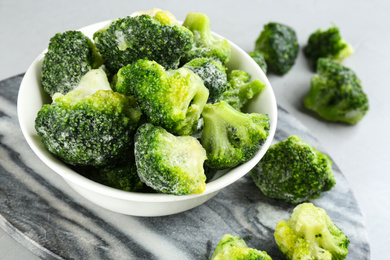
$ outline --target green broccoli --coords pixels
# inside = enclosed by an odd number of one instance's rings
[[[224,101],[213,104],[206,104],[203,110],[202,114],[204,122],[204,127],[201,138],[201,142],[207,153],[207,161],[205,162],[209,167],[217,169],[224,169],[234,167],[249,160],[254,156],[266,139],[268,135],[269,125],[269,119],[268,115],[254,113],[248,114],[240,112],[232,107]]]
[[[133,135],[137,127],[141,114],[134,99],[111,90],[106,75],[102,69],[89,71],[81,80],[79,86],[65,95],[59,94],[53,95],[53,104],[45,104],[38,113],[35,123],[35,128],[41,140],[48,150],[60,159],[66,163],[75,166],[86,166],[101,167],[109,165],[114,166],[121,163],[126,160],[132,150],[130,148],[133,141]]]
[[[183,54],[192,48],[193,40],[193,33],[186,28],[178,24],[175,18],[169,13],[162,11],[157,11],[153,16],[145,14],[138,15],[133,17],[131,16],[114,20],[109,25],[94,33],[93,38],[97,48],[104,58],[104,64],[113,75],[121,68],[140,59],[147,59],[156,61],[167,69],[176,69]]]
[[[136,192],[141,191],[144,187],[143,183],[138,176],[136,166],[134,161],[129,160],[121,164],[113,167],[110,165],[103,167],[98,168],[92,167],[74,167],[75,171],[92,180],[101,184],[118,189],[126,191]]]
[[[331,121],[338,121],[350,124],[357,124],[364,116],[369,108],[368,97],[364,92],[361,82],[352,70],[343,66],[337,62],[327,58],[319,58],[317,65],[317,73],[311,77],[311,88],[304,99],[304,103],[305,107],[313,111],[326,120]]]
[[[282,252],[288,260],[309,259],[340,260],[345,259],[348,253],[348,247],[350,242],[346,235],[335,225],[323,209],[316,207],[311,203],[304,203],[295,207],[290,219],[278,221],[274,235],[276,242]]]
[[[281,199],[290,203],[297,204],[312,199],[318,198],[323,192],[328,191],[335,185],[335,181],[332,170],[332,162],[330,158],[311,146],[296,135],[292,135],[285,140],[272,145],[267,151],[262,159],[251,171],[252,178],[260,190],[268,197],[276,199]]]
[[[265,251],[261,251],[248,247],[243,239],[229,234],[225,234],[217,246],[210,260],[273,260]]]
[[[227,89],[222,95],[219,99],[226,102],[234,108],[239,110],[251,99],[265,88],[265,84],[258,80],[251,81],[251,76],[247,72],[240,70],[232,70],[228,75],[228,80]]]
[[[265,60],[264,56],[261,51],[257,50],[258,51],[253,51],[249,53],[249,55],[259,66],[266,75],[267,72],[267,64]]]
[[[261,51],[267,64],[268,69],[273,72],[277,74],[282,75],[288,72],[293,66],[298,55],[299,45],[297,41],[297,37],[295,31],[290,27],[286,25],[274,22],[270,22],[264,26],[263,30],[256,41],[255,46],[255,51]]]
[[[121,93],[128,95],[134,95],[142,110],[148,118],[149,122],[157,126],[161,126],[170,132],[177,135],[190,135],[196,131],[199,118],[202,110],[207,101],[209,95],[209,91],[204,85],[202,79],[189,69],[185,68],[180,68],[176,70],[165,70],[164,67],[153,61],[143,60],[138,60],[137,62],[130,64],[119,70],[114,84],[113,89]]]
[[[183,67],[191,70],[197,74],[203,80],[204,84],[209,90],[209,94],[208,103],[214,103],[218,101],[223,92],[225,92],[227,88],[227,79],[226,68],[219,62],[211,59],[205,58],[197,58],[183,65]]]
[[[56,93],[65,94],[74,89],[85,74],[92,69],[98,68],[102,63],[102,58],[97,52],[95,46],[89,38],[79,31],[65,31],[67,32],[57,34],[51,38],[47,51],[44,56],[42,65],[41,82],[42,87],[51,97]]]
[[[142,181],[148,186],[159,192],[178,195],[202,193],[206,187],[206,177],[204,173],[203,165],[207,155],[197,139],[191,136],[174,136],[161,127],[154,126],[148,122],[139,127],[135,135],[135,158],[138,174]]]
[[[202,57],[214,59],[219,61],[223,64],[225,64],[230,60],[231,52],[230,46],[229,42],[225,39],[219,39],[213,36],[210,30],[211,23],[209,17],[205,14],[192,12],[187,15],[183,24],[183,26],[189,29],[194,35],[194,40],[192,49],[186,52],[182,60],[183,63],[189,62],[191,60],[197,58],[202,58]]]
[[[341,62],[347,57],[353,54],[354,50],[352,46],[348,43],[345,40],[339,33],[339,27],[334,26],[326,30],[319,29],[310,35],[307,44],[304,48],[304,53],[311,63],[314,70],[316,70],[317,62],[319,58],[329,58],[336,61]]]

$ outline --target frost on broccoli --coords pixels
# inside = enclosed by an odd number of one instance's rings
[[[256,249],[248,247],[244,240],[236,236],[233,236],[229,234],[225,234],[218,244],[210,260],[273,260],[265,251],[260,251]]]
[[[257,50],[258,51],[253,51],[249,53],[249,56],[257,63],[264,73],[265,75],[267,72],[267,64],[265,60],[264,56],[261,51]]]
[[[332,162],[330,158],[316,149],[296,135],[292,135],[285,140],[272,145],[267,151],[262,159],[251,171],[252,178],[259,189],[268,197],[276,199],[281,199],[290,203],[297,204],[312,199],[318,198],[323,192],[328,191],[336,184],[332,170]]]
[[[41,82],[43,88],[45,92],[52,96],[56,93],[65,94],[74,89],[85,74],[92,69],[98,68],[102,64],[102,60],[100,56],[97,52],[95,46],[89,38],[79,31],[65,31],[67,32],[57,34],[51,38],[47,51],[44,56],[42,65]]]
[[[181,62],[185,63],[193,59],[198,58],[210,58],[219,61],[223,64],[225,64],[230,60],[231,52],[230,46],[229,42],[225,39],[220,39],[213,36],[210,30],[211,23],[209,17],[205,14],[192,12],[187,15],[183,25],[187,28],[193,33],[194,37],[194,42],[191,50],[187,51],[183,58]]]
[[[190,135],[195,132],[197,128],[197,124],[203,108],[207,101],[209,95],[209,91],[204,85],[202,79],[189,69],[185,68],[180,68],[176,70],[166,70],[160,65],[154,61],[142,60],[138,61],[124,67],[118,72],[113,89],[121,93],[128,95],[134,95],[142,110],[152,124],[163,127],[170,132],[177,135]]]
[[[267,138],[269,129],[269,120],[268,115],[254,113],[248,114],[240,112],[223,101],[213,104],[206,104],[203,110],[202,114],[204,122],[204,127],[201,138],[201,142],[207,153],[207,159],[206,163],[210,168],[223,169],[234,167],[251,159],[260,148]]]
[[[295,63],[299,50],[299,45],[297,41],[297,37],[295,31],[290,27],[286,25],[274,22],[270,22],[264,26],[263,30],[260,35],[256,41],[255,46],[255,51],[261,51],[267,64],[268,69],[273,72],[277,74],[283,75],[289,71]]]
[[[174,136],[161,127],[146,123],[141,126],[137,131],[135,137],[135,157],[138,174],[142,181],[150,187],[159,192],[178,195],[202,193],[206,187],[206,178],[203,168],[203,164],[207,155],[197,139],[191,136]]]
[[[227,89],[219,99],[226,102],[235,109],[239,110],[251,99],[256,95],[260,93],[265,87],[264,83],[257,79],[251,82],[251,76],[247,72],[240,70],[232,70],[228,75],[228,80]]]
[[[346,235],[335,225],[323,209],[316,207],[311,203],[304,203],[295,207],[290,219],[278,221],[274,235],[276,242],[284,255],[290,260],[309,259],[340,260],[345,259],[348,253],[348,247],[350,242]]]
[[[317,65],[317,73],[311,77],[311,88],[304,99],[304,103],[305,107],[313,111],[326,120],[331,121],[338,121],[350,124],[357,124],[364,116],[369,108],[368,98],[364,91],[360,80],[352,70],[343,66],[337,62],[327,58],[319,58]]]
[[[351,55],[354,51],[352,46],[348,43],[345,40],[341,35],[338,27],[334,26],[326,30],[319,29],[310,35],[307,44],[304,48],[304,52],[305,56],[309,59],[314,70],[316,70],[317,62],[319,58],[329,58],[336,61],[341,62],[347,57]]]
[[[133,141],[133,135],[137,127],[141,114],[134,99],[111,90],[106,76],[102,69],[89,71],[81,80],[79,86],[65,95],[59,94],[53,95],[53,104],[45,104],[38,113],[35,123],[35,128],[41,140],[48,150],[64,162],[74,166],[86,166],[101,167],[109,165],[113,166],[121,163],[128,158],[131,151],[130,148]]]
[[[167,12],[163,11],[158,11],[153,14],[143,14],[121,18],[112,21],[109,25],[94,33],[93,38],[97,48],[104,58],[104,63],[111,73],[115,74],[120,68],[140,59],[149,59],[157,62],[167,69],[176,69],[183,54],[192,48],[193,40],[193,33],[186,28],[178,24],[174,16]]]
[[[227,88],[227,79],[226,68],[219,62],[211,59],[205,58],[197,58],[183,65],[183,67],[191,70],[197,74],[203,81],[205,86],[209,89],[209,94],[208,103],[214,103],[218,101],[223,92],[225,92]]]

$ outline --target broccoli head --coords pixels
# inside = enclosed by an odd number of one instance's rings
[[[135,135],[135,157],[138,174],[141,180],[148,186],[159,192],[178,195],[202,193],[206,187],[206,177],[204,173],[203,165],[207,155],[197,139],[191,136],[174,136],[161,127],[155,126],[149,123],[144,123],[137,131]]]
[[[225,92],[227,88],[227,79],[226,68],[218,61],[206,58],[197,58],[192,60],[182,66],[191,70],[197,74],[203,80],[204,84],[209,90],[209,94],[208,103],[214,103],[218,101],[223,92]]]
[[[265,60],[264,56],[261,51],[257,50],[258,51],[253,51],[249,53],[249,55],[259,66],[266,75],[267,72],[267,64]]]
[[[211,260],[225,260],[229,259],[234,260],[273,260],[265,251],[261,251],[248,247],[243,239],[226,233],[220,241],[211,258]]]
[[[285,140],[272,145],[267,151],[261,160],[251,171],[252,178],[260,190],[268,197],[276,199],[281,199],[291,203],[296,204],[312,199],[318,198],[324,192],[329,190],[335,185],[335,181],[332,170],[332,162],[329,157],[325,155],[307,143],[301,140],[302,139],[294,134]]]
[[[205,163],[211,168],[220,169],[224,169],[234,167],[251,159],[256,153],[267,138],[269,129],[269,120],[268,115],[254,113],[248,114],[238,111],[224,101],[213,104],[206,104],[203,110],[202,114],[204,122],[204,126],[201,138],[201,142],[207,153],[207,159]]]
[[[314,70],[316,70],[317,62],[319,58],[329,58],[336,61],[340,62],[353,53],[354,51],[351,45],[346,42],[344,38],[340,35],[338,27],[334,26],[326,30],[319,29],[309,36],[308,42],[304,49],[304,55],[308,58],[312,65]]]
[[[157,11],[153,16],[146,14],[142,14],[134,16],[130,16],[112,21],[109,25],[94,33],[93,37],[97,48],[104,58],[104,63],[108,70],[114,74],[121,68],[140,59],[147,59],[156,61],[167,69],[176,69],[183,54],[192,48],[193,40],[193,33],[186,28],[178,24],[175,18],[169,13],[162,11]]]
[[[186,52],[182,60],[184,63],[196,58],[203,58],[201,57],[209,58],[220,61],[222,64],[226,64],[229,60],[231,55],[231,51],[229,42],[225,39],[219,39],[213,36],[210,30],[211,23],[209,18],[206,14],[200,13],[196,13],[192,12],[187,15],[185,20],[183,26],[187,28],[192,32],[194,36],[194,40],[193,44],[192,49]]]
[[[51,38],[47,51],[44,56],[42,65],[41,82],[42,87],[51,97],[56,93],[65,94],[74,89],[78,84],[83,76],[92,69],[98,68],[102,63],[102,58],[97,52],[95,46],[89,38],[79,31],[65,31],[67,32],[57,34]]]
[[[350,124],[357,124],[364,116],[369,108],[368,98],[364,91],[360,80],[352,70],[343,66],[337,62],[327,58],[319,58],[317,65],[317,73],[311,77],[311,88],[304,99],[304,103],[305,107],[313,111],[326,120],[331,121],[338,121]]]
[[[137,127],[141,114],[134,99],[113,91],[110,89],[108,81],[102,69],[89,71],[81,80],[79,86],[65,95],[57,94],[53,96],[53,103],[44,105],[38,113],[35,123],[35,128],[41,140],[48,150],[64,162],[74,166],[90,166],[97,167],[118,164],[127,159],[131,150],[130,148],[133,141],[133,135]]]
[[[219,99],[226,102],[234,108],[239,110],[251,99],[265,88],[265,84],[258,80],[251,81],[251,76],[247,72],[240,70],[232,70],[228,75],[228,80],[227,89],[222,95]]]
[[[290,219],[282,220],[277,223],[276,229],[274,235],[276,242],[282,252],[288,260],[309,259],[318,259],[331,260],[335,259],[340,260],[345,259],[348,253],[348,247],[350,242],[346,235],[334,224],[330,218],[322,208],[316,207],[311,203],[304,203],[295,207]]]
[[[273,72],[277,74],[282,75],[288,72],[293,66],[298,55],[299,45],[297,41],[297,37],[295,31],[290,27],[286,25],[274,22],[270,22],[264,26],[263,30],[256,41],[255,46],[255,51],[261,51],[267,64],[268,69]]]
[[[189,69],[185,68],[180,68],[176,70],[165,70],[164,67],[153,61],[143,60],[138,60],[137,62],[130,64],[119,70],[114,84],[113,89],[119,92],[127,95],[131,94],[134,95],[142,110],[148,118],[149,122],[157,126],[161,126],[170,132],[177,135],[189,135],[196,131],[201,112],[208,99],[209,93],[208,89],[204,85],[202,79]]]

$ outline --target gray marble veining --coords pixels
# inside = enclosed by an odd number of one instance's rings
[[[186,212],[170,216],[149,218],[126,216],[103,209],[85,200],[72,190],[62,179],[43,164],[35,155],[25,141],[19,128],[16,110],[17,93],[23,74],[0,82],[0,226],[15,239],[42,259],[209,259],[222,236],[227,233],[244,238],[249,246],[266,251],[274,259],[284,259],[273,239],[273,232],[278,220],[290,217],[294,205],[266,198],[256,187],[248,174],[222,191],[211,200],[200,206]],[[369,259],[370,249],[362,215],[352,192],[346,180],[334,161],[333,168],[337,183],[333,189],[312,202],[317,206],[324,208],[333,220],[347,235],[351,241],[349,253],[347,259]],[[278,127],[275,138],[275,142],[283,139],[292,134],[297,134],[304,140],[323,151],[319,143],[309,130],[282,108],[279,107]]]

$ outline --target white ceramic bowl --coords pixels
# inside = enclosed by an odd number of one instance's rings
[[[217,194],[220,190],[236,181],[250,171],[261,159],[270,145],[275,133],[277,121],[277,106],[273,90],[267,78],[263,72],[248,54],[231,42],[231,59],[228,64],[228,69],[241,69],[249,73],[253,79],[258,79],[267,84],[262,93],[252,100],[248,107],[248,112],[268,113],[270,120],[270,129],[268,138],[258,153],[249,161],[231,169],[223,175],[208,183],[204,192],[200,194],[177,196],[164,194],[128,192],[105,186],[90,180],[77,173],[48,152],[36,133],[34,126],[37,114],[43,104],[52,102],[50,98],[42,89],[40,85],[41,69],[44,52],[39,55],[27,70],[20,87],[17,105],[19,121],[24,136],[31,148],[44,163],[63,178],[68,184],[82,196],[94,203],[109,210],[125,214],[137,216],[162,216],[182,212],[202,204]],[[106,25],[107,21],[88,26],[79,30],[91,38],[94,32]],[[221,36],[214,34],[217,38]]]

